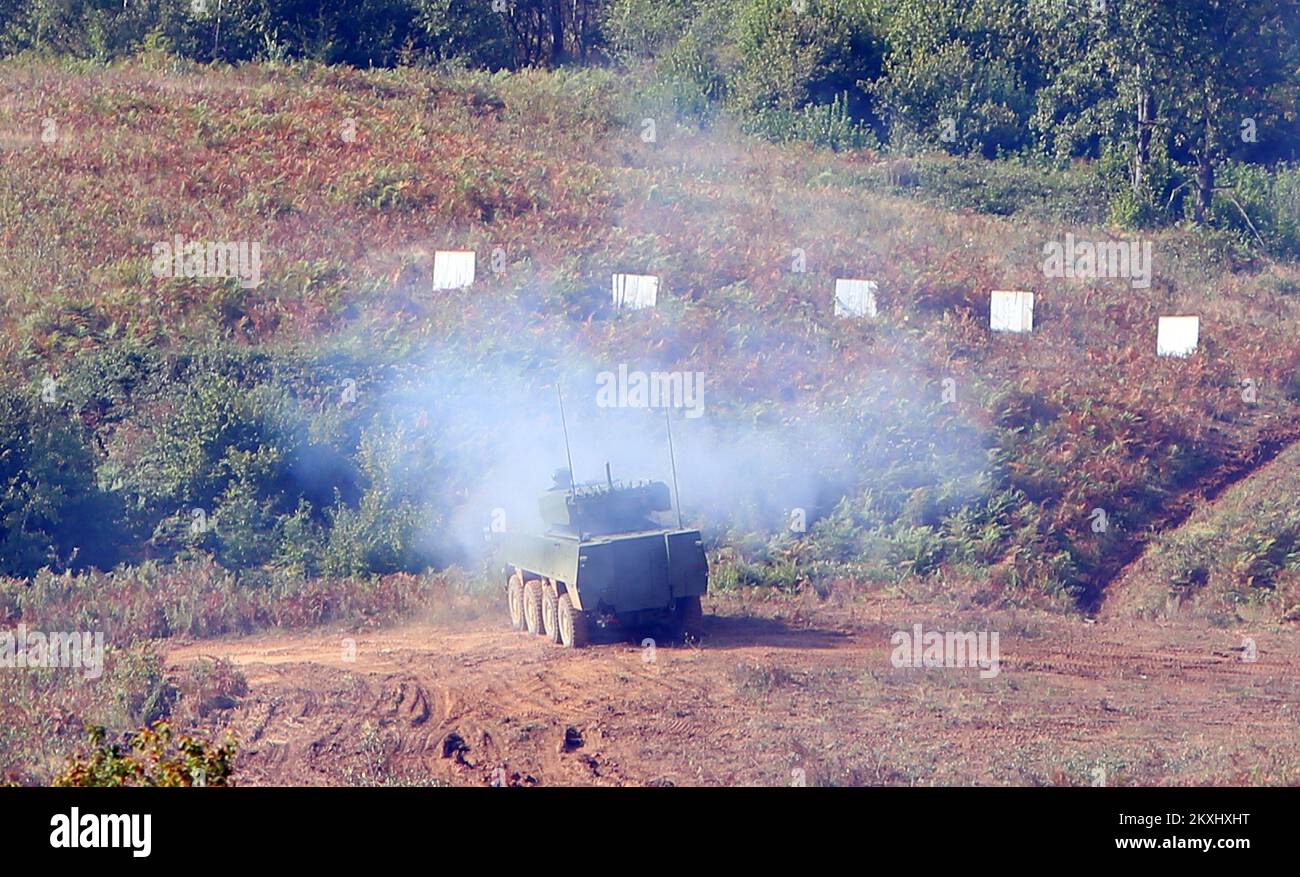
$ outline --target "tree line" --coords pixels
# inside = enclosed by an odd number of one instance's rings
[[[490,70],[596,64],[648,71],[650,92],[682,120],[705,122],[721,111],[733,114],[751,131],[776,139],[982,155],[1098,160],[1114,181],[1113,219],[1134,226],[1185,218],[1229,225],[1260,241],[1299,239],[1300,180],[1267,172],[1295,159],[1300,136],[1300,3],[1289,0],[630,0],[111,0],[0,0],[0,53],[36,52],[106,59],[157,47],[200,63],[306,59],[361,67],[440,63]]]

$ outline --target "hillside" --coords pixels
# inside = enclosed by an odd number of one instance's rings
[[[1224,627],[1242,621],[1272,620],[1271,608],[1251,599],[1252,592],[1275,595],[1274,606],[1290,607],[1283,619],[1292,623],[1298,619],[1297,534],[1300,527],[1300,444],[1293,443],[1282,453],[1195,509],[1184,523],[1154,536],[1143,552],[1108,588],[1106,608],[1108,616],[1193,617]]]
[[[778,510],[857,496],[843,512],[858,526],[898,519],[939,532],[955,511],[972,516],[962,549],[992,565],[995,591],[1015,582],[1066,589],[1091,603],[1150,531],[1182,519],[1198,497],[1242,473],[1300,429],[1295,265],[1235,262],[1211,241],[1177,230],[1154,239],[1155,278],[1147,290],[1124,281],[1045,279],[1041,248],[1068,232],[1083,240],[1109,240],[1120,233],[1033,218],[941,210],[899,195],[897,164],[861,150],[842,154],[765,145],[725,131],[660,127],[652,144],[609,75],[597,71],[446,78],[412,71],[360,73],[309,67],[178,73],[136,63],[101,72],[12,66],[5,68],[3,231],[4,361],[31,381],[68,371],[97,351],[127,345],[174,352],[217,339],[303,356],[364,351],[392,362],[458,364],[493,386],[507,383],[545,418],[547,382],[622,365],[705,374],[714,438],[743,423],[778,445],[812,442],[835,454],[813,497],[767,497]],[[151,276],[151,245],[175,237],[262,242],[262,285]],[[659,274],[665,294],[654,313],[615,315],[608,310],[608,275],[617,270]],[[1032,336],[996,335],[986,329],[989,290],[1030,289],[1038,295]],[[433,249],[477,249],[481,270],[472,288],[433,294],[429,286]],[[872,322],[834,319],[832,287],[837,276],[878,280],[880,317]],[[1188,359],[1155,357],[1155,325],[1159,315],[1200,314],[1203,346]],[[1092,533],[1089,514],[1105,509],[1109,532]],[[46,118],[58,124],[53,144],[38,138]],[[1255,382],[1255,402],[1242,401],[1244,380]],[[942,401],[947,378],[956,403]]]
[[[287,695],[256,674],[261,657],[212,638],[341,624],[354,637],[412,617],[468,627],[485,656],[516,654],[493,629],[504,611],[489,547],[495,520],[532,527],[536,494],[564,460],[554,386],[562,388],[578,478],[668,476],[662,413],[602,402],[600,373],[653,372],[701,376],[698,409],[671,412],[685,517],[706,531],[719,653],[694,663],[724,689],[806,705],[830,695],[817,630],[855,630],[850,656],[894,706],[914,710],[874,676],[882,630],[928,618],[1004,627],[1041,697],[1028,707],[1018,689],[984,691],[1014,733],[1036,744],[1032,762],[1010,772],[985,758],[948,774],[927,766],[932,750],[897,748],[888,765],[867,763],[835,732],[820,747],[819,781],[1081,782],[1089,764],[1123,765],[1128,782],[1240,779],[1227,763],[1192,769],[1190,756],[1214,735],[1211,706],[1179,702],[1189,730],[1162,738],[1166,767],[1136,766],[1131,724],[1095,717],[1116,736],[1082,756],[1057,748],[1052,727],[1019,723],[1022,709],[1091,711],[1101,693],[1140,722],[1154,689],[1123,684],[1122,654],[1161,668],[1166,703],[1194,676],[1201,695],[1249,671],[1247,694],[1274,699],[1291,654],[1272,626],[1296,621],[1293,470],[1300,425],[1299,267],[1250,255],[1222,236],[1179,226],[1152,234],[1152,285],[1045,275],[1045,245],[1140,238],[1099,224],[1090,169],[766,144],[719,120],[705,127],[656,123],[650,140],[635,84],[601,69],[448,74],[272,65],[207,70],[147,57],[113,66],[0,64],[0,357],[4,357],[0,612],[5,624],[104,631],[110,688],[36,674],[5,674],[0,694],[13,721],[0,737],[6,777],[42,782],[78,744],[85,720],[123,729],[161,718],[263,734],[263,704],[328,695],[340,683],[311,656],[294,659]],[[260,285],[157,271],[156,243],[259,243]],[[1031,629],[1061,631],[1100,610],[1107,625],[1175,623],[1169,655],[1140,651],[1157,628],[1109,628],[1062,657]],[[739,768],[724,749],[716,759],[637,763],[615,781],[721,781]],[[1265,637],[1271,657],[1254,668],[1194,670],[1240,638],[1196,628],[1206,620]],[[991,333],[991,290],[1035,291],[1032,334]],[[622,313],[610,306],[612,272],[660,275],[656,308]],[[1199,313],[1200,346],[1192,357],[1156,356],[1157,318]],[[473,286],[434,292],[432,259],[439,248],[477,251]],[[836,278],[878,282],[878,317],[836,317]],[[305,762],[270,764],[255,746],[240,764],[260,781],[307,781]],[[503,760],[533,759],[543,781],[578,781],[582,765],[538,755],[530,742]],[[381,781],[355,775],[357,753],[320,765],[322,781]],[[432,736],[384,769],[430,769]],[[1287,757],[1246,768],[1269,783],[1295,780]],[[614,752],[635,762],[640,731],[617,725]],[[772,781],[788,768],[774,747],[771,764],[736,781]],[[563,725],[569,708],[541,700],[533,720]],[[793,650],[780,678],[766,676],[773,643]],[[1066,697],[1037,673],[1066,674],[1083,687]],[[781,735],[764,708],[747,713],[756,733]],[[750,598],[790,627],[750,621]],[[501,704],[470,722],[485,729],[513,711]],[[235,665],[185,661],[186,650],[233,659]],[[322,740],[282,729],[290,748]],[[654,709],[681,709],[675,689]]]
[[[1300,21],[1295,0],[50,0],[0,0],[0,786],[1187,786],[1300,784],[1300,136]],[[1073,849],[1261,849],[1286,817],[1235,795],[1179,793],[1157,808],[1103,792],[1025,810],[1042,844]],[[29,832],[37,847],[116,845],[129,822],[135,856],[192,854],[203,812],[170,805],[113,815],[86,801]],[[240,827],[281,826],[284,807]]]

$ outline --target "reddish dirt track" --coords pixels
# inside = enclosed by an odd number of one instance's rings
[[[983,784],[1111,784],[1300,783],[1300,646],[1293,630],[1236,631],[1113,621],[1096,624],[1042,613],[936,614],[902,601],[881,597],[854,602],[706,600],[706,636],[701,644],[643,647],[635,638],[569,651],[496,622],[443,626],[419,624],[372,632],[322,631],[165,645],[169,664],[179,668],[201,657],[228,658],[246,674],[250,690],[237,706],[209,714],[210,730],[232,729],[240,739],[239,783],[280,785],[425,783],[538,785]],[[890,636],[919,622],[928,630],[998,630],[1001,673],[982,679],[978,670],[893,668]],[[355,660],[346,660],[346,638],[355,640]],[[1255,660],[1242,648],[1247,635],[1253,640]],[[567,728],[581,736],[565,747]]]

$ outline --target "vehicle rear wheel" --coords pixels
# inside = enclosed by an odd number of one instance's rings
[[[560,643],[558,616],[558,596],[556,586],[548,584],[543,587],[542,598],[542,617],[544,634],[551,642]]]
[[[524,612],[526,628],[529,633],[542,634],[542,605],[541,582],[534,580],[524,584],[523,593]]]
[[[703,615],[700,595],[694,595],[677,599],[675,606],[675,610],[678,628],[681,634],[687,638],[696,639],[700,638],[703,632]]]
[[[560,641],[565,648],[579,648],[585,646],[588,641],[588,617],[586,613],[579,610],[572,604],[570,596],[567,592],[559,595],[557,607],[558,614]]]
[[[523,630],[525,625],[523,592],[524,588],[520,574],[516,572],[509,578],[507,592],[510,618],[512,627],[517,630]]]

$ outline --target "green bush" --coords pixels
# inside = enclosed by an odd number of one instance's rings
[[[320,572],[327,538],[325,528],[309,503],[303,499],[293,513],[279,519],[277,523],[278,531],[273,566],[297,576],[317,576]]]
[[[650,106],[647,111],[653,113],[664,113],[678,121],[706,125],[711,121],[726,93],[726,79],[716,62],[693,31],[685,35],[667,50],[657,66],[653,80],[645,94]]]
[[[702,3],[697,0],[610,0],[603,12],[602,27],[613,50],[620,55],[646,58],[655,57],[670,49],[683,33],[684,25],[691,20]]]
[[[390,498],[381,490],[369,490],[363,497],[359,508],[341,506],[330,510],[331,528],[320,565],[325,574],[333,576],[355,576],[418,569],[425,558],[416,546],[425,518],[421,509],[408,501],[390,502]]]
[[[214,525],[218,559],[226,568],[238,570],[260,566],[270,561],[279,550],[279,523],[284,498],[279,496],[267,496],[264,489],[250,476],[244,475],[229,483],[215,504]]]
[[[866,115],[869,99],[861,84],[881,74],[882,50],[877,34],[878,22],[869,3],[862,0],[808,0],[802,10],[789,0],[735,0],[733,35],[737,65],[730,84],[731,102],[745,114],[768,110],[792,112],[808,105],[827,104],[842,96],[857,118]]]
[[[1135,190],[1133,184],[1133,154],[1129,144],[1106,147],[1096,166],[1096,177],[1103,184],[1108,195],[1106,219],[1107,223],[1129,228],[1154,228],[1168,221],[1179,194],[1188,190],[1184,185],[1186,176],[1169,157],[1167,146],[1156,137],[1150,145],[1150,157],[1141,189]]]
[[[1300,257],[1300,164],[1281,164],[1271,170],[1261,166],[1230,161],[1220,168],[1217,181],[1224,189],[1215,193],[1208,219],[1213,226],[1231,231],[1247,245],[1264,249],[1274,255],[1282,257]]]
[[[223,348],[204,348],[165,357],[111,344],[77,361],[50,389],[51,402],[42,401],[42,387],[6,390],[0,397],[0,476],[5,478],[0,496],[0,574],[30,576],[43,566],[110,566],[119,559],[214,559],[222,568],[248,575],[264,567],[301,577],[325,573],[362,576],[417,569],[458,556],[454,537],[439,529],[451,493],[431,488],[443,466],[436,432],[384,425],[376,413],[394,407],[382,390],[381,370],[362,362]]]
[[[437,561],[430,539],[439,532],[442,516],[426,498],[433,490],[428,480],[436,471],[436,463],[430,457],[432,447],[400,427],[375,426],[367,430],[358,452],[359,468],[368,484],[356,508],[340,504],[329,510],[331,526],[321,563],[322,570],[329,575],[345,576],[417,570]]]
[[[244,386],[234,379],[219,373],[209,373],[176,386],[163,404],[149,414],[150,431],[142,453],[119,473],[131,502],[151,523],[178,512],[188,516],[196,508],[213,520],[221,503],[239,501],[238,491],[230,493],[232,486],[242,482],[245,496],[251,484],[260,499],[270,498],[279,488],[292,487],[292,465],[306,447],[306,420],[285,389],[263,384]],[[289,509],[296,507],[298,496],[277,496],[279,506]]]
[[[62,773],[51,784],[58,787],[113,787],[136,786],[159,787],[228,786],[234,771],[235,741],[230,735],[219,747],[189,736],[174,736],[169,723],[160,722],[151,727],[147,725],[130,736],[128,745],[110,742],[105,727],[89,728],[90,752],[85,756],[71,759]]]
[[[993,162],[970,158],[929,158],[917,160],[920,197],[950,209],[971,209],[994,215],[1023,214],[1049,220],[1082,223],[1096,223],[1102,221],[1107,198],[1105,184],[1097,175],[1060,167],[1054,163],[1015,159]]]
[[[0,387],[0,575],[30,576],[42,567],[63,568],[90,564],[111,565],[115,555],[111,529],[116,511],[111,499],[96,484],[94,460],[84,441],[80,427],[70,420],[58,397],[57,384],[35,388]]]
[[[881,76],[870,83],[871,94],[887,108],[893,145],[904,149],[918,146],[939,147],[955,153],[979,153],[990,158],[1031,144],[1030,118],[1034,110],[1039,61],[1033,51],[1032,29],[1026,26],[1024,5],[1014,0],[964,0],[960,3],[908,0],[894,5],[885,19],[885,37],[889,46]]]
[[[838,150],[875,145],[874,133],[865,123],[855,120],[848,111],[846,95],[840,95],[829,104],[806,105],[797,110],[764,109],[755,111],[744,119],[743,129],[775,142],[801,141]]]
[[[888,564],[899,579],[911,577],[922,577],[934,571],[944,559],[945,545],[940,535],[934,528],[926,526],[905,526],[897,529],[887,540]]]
[[[291,356],[200,351],[157,365],[155,374],[134,384],[138,391],[112,403],[103,436],[109,456],[99,465],[101,479],[111,485],[126,509],[117,541],[143,540],[154,555],[164,558],[208,553],[229,569],[247,570],[272,562],[307,574],[317,570],[330,506],[355,504],[360,497],[360,472],[350,458],[363,422],[374,414],[364,404],[341,405],[339,372],[368,380],[364,367],[314,363]],[[101,376],[82,383],[118,387],[119,381]]]

